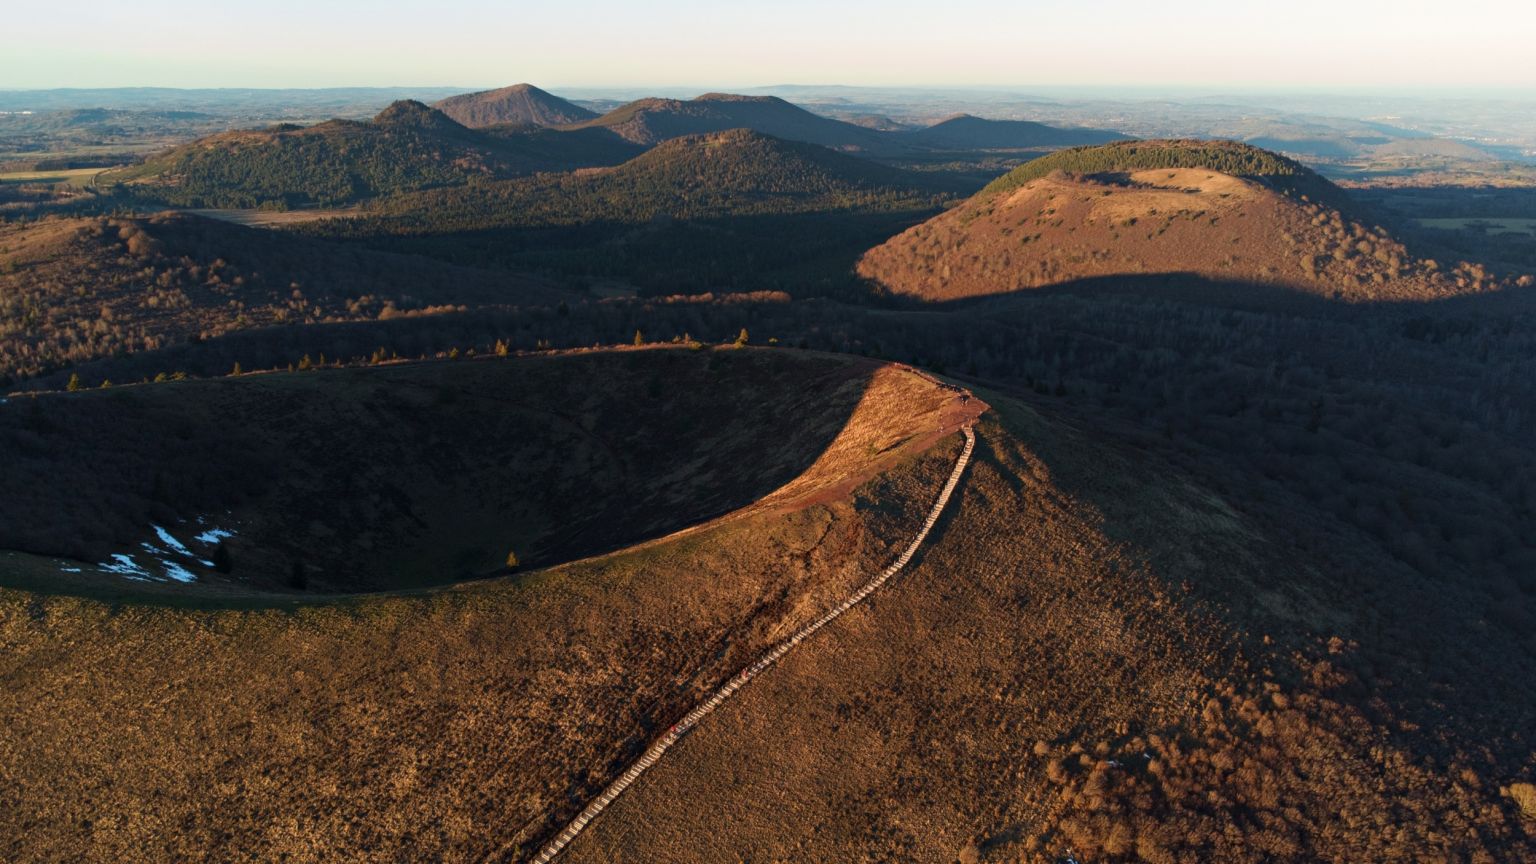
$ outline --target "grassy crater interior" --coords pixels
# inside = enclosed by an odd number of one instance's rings
[[[421,363],[252,375],[15,398],[0,407],[0,449],[15,455],[0,464],[0,548],[74,563],[88,578],[101,563],[126,553],[158,579],[156,548],[206,585],[239,585],[259,590],[372,591],[428,586],[503,572],[511,553],[523,567],[545,565],[624,547],[748,505],[803,474],[844,430],[879,367],[866,361],[788,351],[663,349]],[[234,532],[217,547],[194,539],[212,527]],[[187,546],[187,555],[175,555],[156,526]]]

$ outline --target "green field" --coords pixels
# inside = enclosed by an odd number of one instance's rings
[[[251,227],[266,227],[300,223],[329,218],[337,218],[357,215],[356,210],[330,209],[307,209],[282,211],[253,209],[190,209],[185,212],[213,219]]]
[[[41,183],[64,184],[79,188],[88,188],[94,185],[95,178],[105,169],[99,168],[83,168],[51,171],[32,171],[0,173],[0,184],[9,183],[19,184],[26,183]]]

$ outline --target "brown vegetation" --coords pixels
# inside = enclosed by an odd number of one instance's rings
[[[1380,698],[1382,681],[1363,686],[1358,645],[1322,636],[1347,623],[1325,618],[1277,618],[1263,609],[1328,590],[1327,577],[1266,544],[1263,527],[1135,453],[1117,453],[1004,399],[1001,421],[982,423],[980,448],[958,509],[908,575],[782,663],[778,670],[718,712],[566,850],[574,863],[636,856],[671,862],[732,860],[1147,861],[1536,860],[1531,824],[1498,785],[1529,770],[1529,735],[1497,757],[1477,737],[1441,751]],[[1507,730],[1529,729],[1530,690],[1511,695]]]
[[[137,218],[58,218],[0,225],[0,384],[92,359],[165,348],[259,327],[382,319],[407,313],[483,305],[551,304],[569,296],[536,280],[505,273],[490,274],[421,259],[329,245],[186,216],[167,214]]]
[[[529,126],[555,126],[575,123],[594,118],[597,114],[528,84],[518,84],[493,90],[458,95],[434,103],[433,107],[467,128],[478,128],[502,125]]]
[[[1348,301],[1423,300],[1493,289],[1499,284],[1482,266],[1421,259],[1384,231],[1321,201],[1289,196],[1263,183],[1202,168],[1180,167],[1075,175],[1054,173],[1013,188],[986,192],[866,253],[859,263],[859,273],[890,292],[932,300],[947,300],[1053,286],[1104,277],[1144,277],[1174,274],[1228,282],[1247,282]]]

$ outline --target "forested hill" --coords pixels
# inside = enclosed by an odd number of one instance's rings
[[[559,302],[565,295],[542,282],[504,272],[486,273],[425,259],[328,244],[282,232],[254,229],[183,214],[165,214],[141,218],[46,218],[30,222],[0,223],[0,388],[27,377],[103,357],[124,357],[254,329],[375,320],[467,306],[510,306]]]
[[[433,107],[470,129],[502,125],[543,126],[554,126],[577,123],[598,117],[596,113],[528,84],[524,83],[498,89],[454,96],[434,103]]]
[[[495,135],[466,128],[440,112],[416,101],[395,102],[369,122],[335,120],[308,127],[282,125],[263,130],[226,133],[201,139],[147,160],[144,164],[103,176],[102,182],[131,197],[157,203],[190,207],[285,207],[342,205],[380,196],[465,183],[473,178],[501,178],[592,164],[583,158],[592,148],[579,146],[570,155],[518,135]]]
[[[660,217],[684,219],[847,210],[883,210],[930,206],[947,191],[931,178],[804,143],[783,140],[743,129],[669,140],[618,167],[481,184],[458,189],[435,190],[380,203],[376,218],[330,222],[313,227],[319,232],[372,233],[461,231],[503,226],[574,225],[585,223],[644,223]]]

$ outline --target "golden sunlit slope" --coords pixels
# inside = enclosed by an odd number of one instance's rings
[[[1353,567],[1339,569],[1298,554],[1284,531],[1336,531],[1322,515],[1298,508],[1283,529],[1249,514],[1240,489],[1219,495],[1149,457],[1001,394],[987,393],[977,447],[955,497],[911,566],[712,713],[564,851],[565,861],[1189,861],[1533,860],[1534,813],[1521,811],[1532,776],[1536,665],[1521,636],[1488,626],[1462,582],[1421,576],[1360,536],[1345,536]],[[963,444],[953,429],[981,406],[896,367],[853,363],[830,439],[767,502],[667,539],[535,572],[432,591],[339,599],[326,604],[217,611],[114,604],[13,591],[0,593],[0,790],[0,855],[10,860],[526,860],[701,697],[889,563],[919,527]],[[714,352],[732,362],[770,364],[805,391],[833,393],[773,352]],[[664,352],[638,351],[627,362],[659,361]],[[781,402],[785,415],[804,415],[805,403]]]
[[[660,498],[750,494],[798,446],[786,484],[725,518],[663,540],[547,569],[439,590],[278,605],[249,598],[238,608],[185,596],[163,607],[0,590],[0,797],[0,857],[8,861],[317,860],[474,860],[525,828],[533,838],[617,758],[675,719],[698,695],[773,641],[819,614],[886,561],[920,521],[955,454],[954,426],[980,407],[910,372],[857,359],[752,350],[709,352],[651,351],[436,366],[453,381],[505,374],[518,386],[536,364],[598,367],[595,378],[567,379],[548,421],[586,430],[576,437],[635,449],[583,457],[580,445],[536,456],[531,466],[558,481],[558,459],[642,460],[646,445],[681,450],[663,469],[609,490],[560,488],[678,521],[690,507]],[[663,420],[643,418],[647,399],[710,444],[762,427],[749,450],[706,453],[676,436],[632,443],[625,437]],[[601,380],[636,397],[625,416],[602,416],[583,392]],[[366,499],[369,483],[337,476],[335,495]],[[34,556],[4,554],[0,566],[10,573],[48,563]],[[635,373],[653,368],[662,393],[653,397]],[[506,400],[486,385],[456,401]],[[363,377],[374,383],[413,371],[394,368]],[[515,436],[504,435],[505,460],[520,459]],[[475,470],[503,473],[488,453]],[[398,463],[389,466],[401,483],[412,475]],[[417,453],[474,443],[448,440]],[[441,402],[434,410],[451,417],[460,410]],[[688,414],[690,397],[710,407]],[[697,388],[696,398],[668,391]]]
[[[890,292],[932,300],[948,300],[1081,282],[1179,274],[1209,281],[1256,284],[1349,301],[1430,299],[1492,287],[1479,267],[1443,272],[1440,263],[1419,259],[1385,231],[1361,220],[1342,191],[1297,163],[1256,148],[1230,142],[1137,141],[1059,152],[1015,169],[960,206],[908,230],[864,254],[857,272]]]
[[[977,427],[981,441],[952,512],[907,573],[802,646],[707,719],[572,843],[561,860],[675,862],[760,861],[1234,862],[1440,860],[1536,861],[1536,812],[1530,809],[1533,705],[1531,652],[1484,623],[1453,585],[1427,583],[1379,554],[1357,573],[1327,572],[1289,556],[1278,536],[1205,488],[1001,396],[983,393],[996,410]],[[1411,596],[1438,592],[1438,607],[1416,609]],[[1472,719],[1487,710],[1494,734]],[[1489,669],[1491,655],[1513,668]]]

